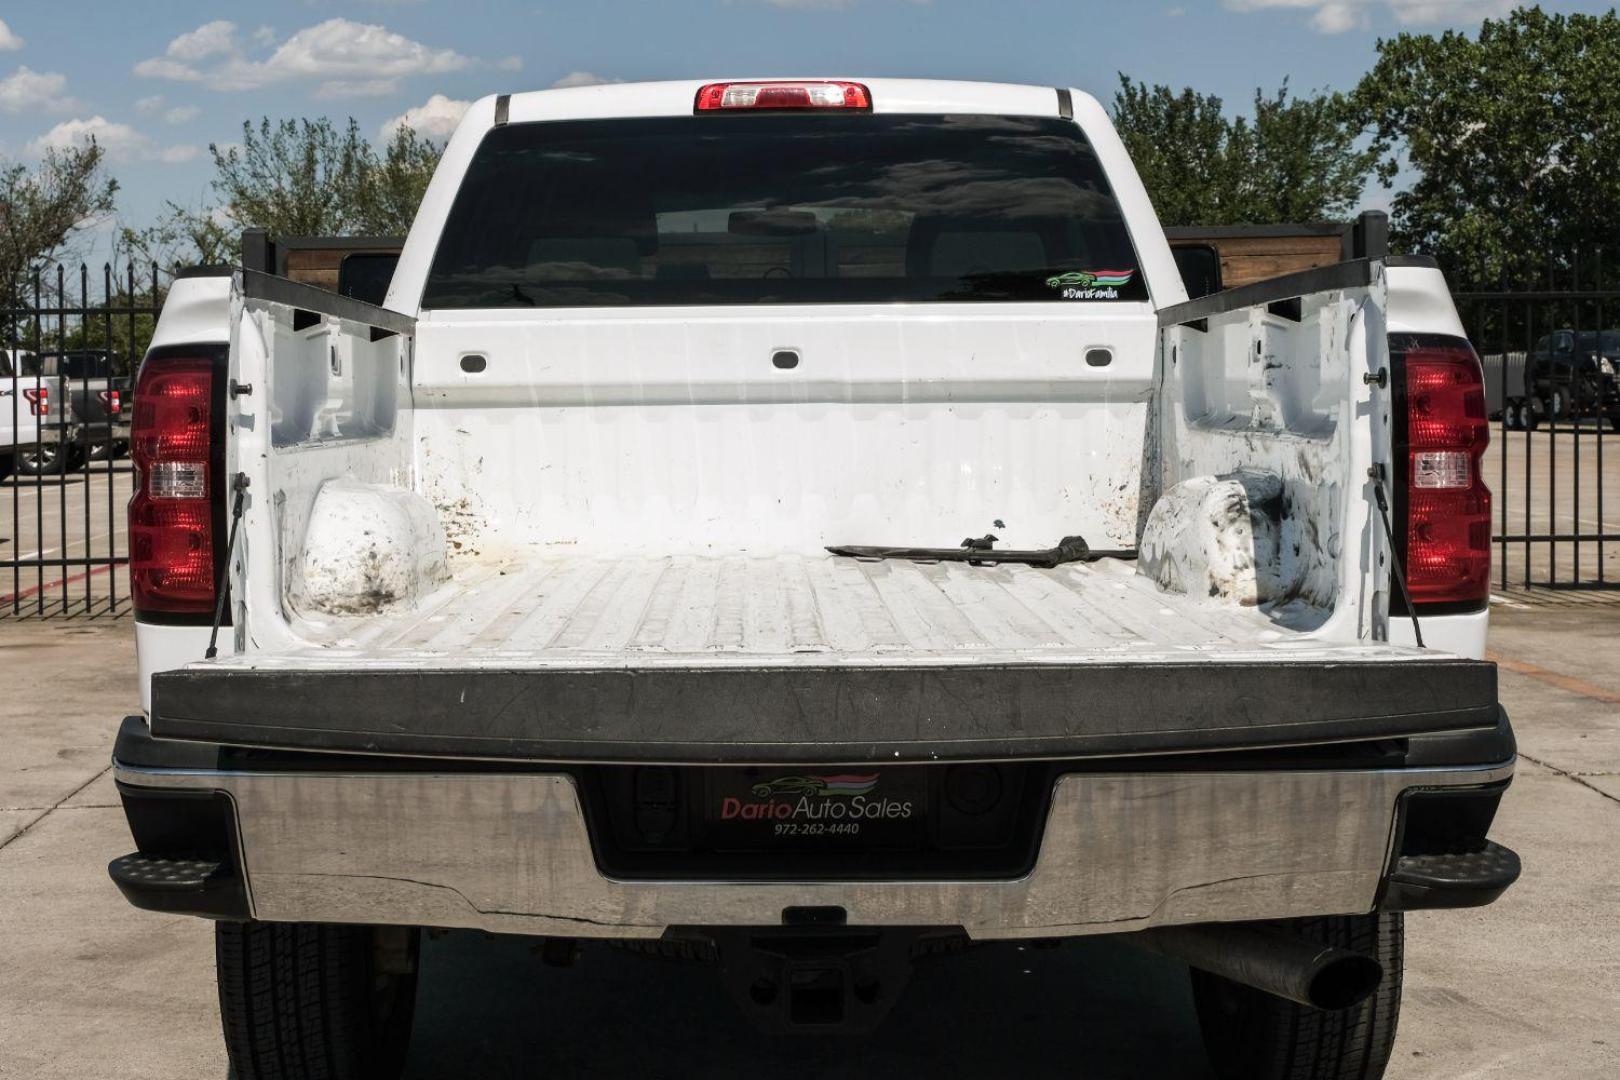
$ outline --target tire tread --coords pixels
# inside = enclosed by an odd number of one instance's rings
[[[1404,927],[1401,914],[1374,914],[1363,916],[1339,916],[1296,920],[1278,925],[1300,936],[1376,957],[1385,968],[1385,979],[1377,991],[1359,1006],[1339,1011],[1322,1011],[1288,1002],[1198,971],[1192,972],[1195,1000],[1212,1066],[1221,1080],[1381,1080],[1394,1044],[1401,997]]]
[[[216,960],[222,1027],[235,1080],[392,1080],[397,1077],[409,1028],[409,1001],[403,1023],[379,1023],[371,1013],[372,978],[369,928],[317,924],[219,923],[216,927]],[[407,992],[414,998],[413,975]]]

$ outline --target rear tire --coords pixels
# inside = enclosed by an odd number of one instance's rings
[[[27,449],[19,450],[15,456],[16,472],[22,476],[63,476],[68,469],[71,454],[62,450],[61,444],[45,444],[41,443]]]
[[[1385,1073],[1395,1038],[1401,996],[1404,923],[1399,912],[1296,920],[1280,925],[1305,937],[1373,956],[1383,964],[1386,976],[1377,991],[1364,1002],[1347,1010],[1328,1012],[1289,1002],[1195,969],[1191,973],[1194,998],[1207,1051],[1216,1076],[1224,1080],[1379,1080]]]
[[[305,923],[219,923],[216,928],[216,958],[223,1031],[234,1080],[296,1080],[315,1076],[331,1080],[396,1080],[403,1068],[414,1013],[420,938],[416,929],[363,927]]]

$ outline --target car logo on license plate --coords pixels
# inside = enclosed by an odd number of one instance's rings
[[[764,799],[777,795],[806,795],[850,797],[867,794],[875,788],[880,777],[876,774],[849,774],[823,775],[806,774],[782,776],[753,785],[752,792],[756,797]]]

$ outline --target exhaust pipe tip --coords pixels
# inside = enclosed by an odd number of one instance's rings
[[[1339,1011],[1359,1005],[1376,992],[1384,977],[1382,965],[1372,957],[1339,951],[1328,956],[1309,980],[1306,995],[1309,1005],[1323,1011]]]
[[[1336,1011],[1356,1007],[1377,991],[1383,980],[1384,968],[1376,958],[1309,939],[1265,925],[1235,923],[1164,927],[1128,934],[1127,939],[1148,950],[1177,959],[1203,971],[1296,1003],[1326,1011]]]

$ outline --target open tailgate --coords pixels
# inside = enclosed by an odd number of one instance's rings
[[[459,581],[417,611],[374,619],[333,645],[223,658],[155,675],[151,730],[158,736],[294,749],[559,761],[717,763],[962,760],[1158,753],[1393,738],[1497,724],[1495,665],[1386,644],[1325,641],[1276,632],[1264,614],[1165,596],[1123,564],[979,567],[855,561],[823,555],[767,558],[573,560]]]

